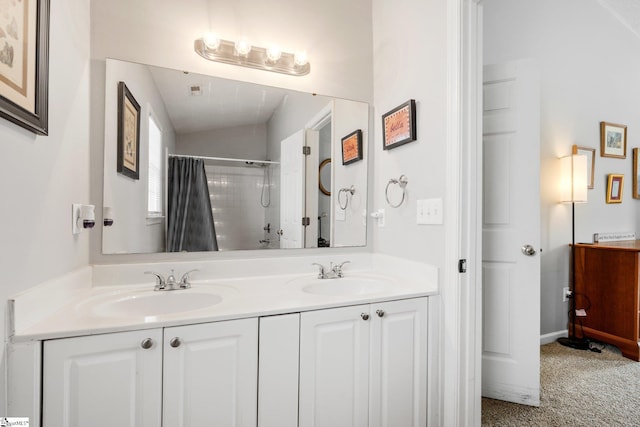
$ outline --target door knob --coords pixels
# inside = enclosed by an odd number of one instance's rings
[[[536,254],[536,250],[533,247],[533,246],[527,244],[527,245],[522,246],[521,250],[524,255],[529,256],[533,256]]]
[[[171,347],[176,348],[180,346],[181,344],[181,342],[179,338],[177,337],[175,337],[171,339],[169,343]]]
[[[377,311],[376,309],[376,313],[379,317],[383,317],[385,314],[384,310],[380,309],[378,309]]]
[[[369,314],[365,313],[362,313],[361,316],[362,319],[366,321],[369,319]]]
[[[150,338],[145,338],[141,343],[141,347],[144,349],[148,349],[152,347],[153,345],[153,340]]]

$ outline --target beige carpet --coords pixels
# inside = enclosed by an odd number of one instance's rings
[[[640,363],[624,358],[615,347],[606,346],[601,353],[575,350],[554,343],[541,346],[541,406],[536,408],[483,398],[482,405],[482,426],[588,426],[592,427],[613,426],[640,426]]]

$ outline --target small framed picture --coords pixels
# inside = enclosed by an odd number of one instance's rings
[[[639,160],[640,151],[637,147],[632,150],[633,164],[633,180],[632,184],[633,198],[636,199],[640,199],[640,173],[639,164],[640,158]]]
[[[134,179],[139,179],[140,132],[140,106],[131,93],[124,82],[118,82],[118,129],[117,172]]]
[[[627,136],[627,126],[623,125],[604,122],[600,122],[601,136],[601,157],[626,158]]]
[[[388,150],[416,140],[416,115],[415,100],[412,99],[388,112],[382,116],[383,134],[383,149]]]
[[[606,203],[622,203],[622,199],[624,180],[624,175],[620,174],[608,174],[608,180],[606,198]]]
[[[356,130],[348,135],[341,139],[342,153],[342,164],[347,165],[358,161],[363,159],[362,136],[362,130]]]
[[[572,153],[579,155],[585,155],[587,158],[587,167],[588,189],[594,189],[594,181],[595,159],[595,148],[583,147],[573,145]]]

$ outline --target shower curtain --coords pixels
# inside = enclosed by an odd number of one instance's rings
[[[167,252],[196,251],[217,251],[218,247],[203,159],[170,157],[168,169],[168,209]]]

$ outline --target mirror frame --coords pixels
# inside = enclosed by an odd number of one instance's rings
[[[331,164],[332,160],[331,158],[327,158],[322,161],[319,166],[318,177],[319,188],[322,193],[323,194],[327,196],[331,196],[331,191],[326,189],[326,188],[322,181],[322,171],[324,167]],[[331,188],[330,185],[329,188]]]

